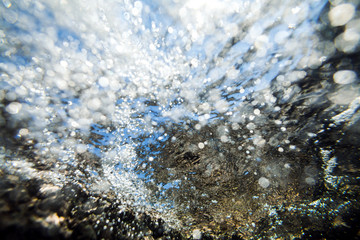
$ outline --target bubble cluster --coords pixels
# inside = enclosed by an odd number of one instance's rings
[[[1,167],[21,174],[25,178],[45,178],[60,187],[73,182],[91,194],[121,198],[121,206],[159,214],[173,226],[186,228],[193,239],[202,239],[203,230],[197,221],[185,214],[206,210],[206,221],[221,224],[231,219],[240,227],[242,218],[249,217],[252,222],[262,218],[264,213],[239,213],[235,216],[226,216],[220,205],[243,208],[245,199],[251,199],[251,204],[273,192],[291,191],[295,197],[301,186],[311,192],[319,182],[319,165],[313,164],[309,146],[316,143],[319,133],[329,130],[325,126],[329,119],[337,124],[358,120],[359,93],[358,68],[349,60],[337,61],[339,54],[358,54],[360,38],[360,27],[356,2],[299,0],[283,2],[279,0],[237,1],[106,1],[15,1],[3,0],[0,9],[1,16],[0,45],[0,127],[7,129],[1,144],[8,147],[7,138],[12,139],[14,147],[21,143],[32,158],[18,157],[18,153],[6,154],[12,161],[2,160]],[[98,231],[112,232],[116,223],[96,223]],[[51,215],[45,221],[57,225],[62,224],[57,216]],[[325,170],[330,177],[332,171],[330,159]],[[230,198],[228,188],[238,195]],[[53,191],[44,187],[41,191],[45,193]],[[312,109],[321,109],[319,115]],[[224,193],[216,195],[215,190]]]

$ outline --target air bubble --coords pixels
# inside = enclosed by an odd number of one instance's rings
[[[101,77],[99,80],[99,84],[100,86],[105,88],[105,87],[109,86],[109,82],[108,78],[104,77]]]
[[[355,6],[350,3],[344,3],[346,4],[341,4],[331,9],[328,14],[331,25],[335,27],[344,25],[352,19],[355,14]]]
[[[337,71],[333,76],[334,82],[338,84],[348,84],[353,83],[356,79],[356,73],[354,71],[348,70],[339,70],[341,71]]]
[[[270,186],[270,182],[267,178],[263,177],[261,177],[258,181],[259,185],[263,188],[266,188]]]
[[[11,103],[6,107],[6,111],[9,113],[14,115],[19,113],[22,107],[22,104],[18,102],[13,102]]]
[[[305,180],[307,184],[312,185],[312,186],[316,184],[316,183],[315,179],[311,177],[307,177]]]
[[[87,145],[83,144],[78,144],[76,147],[76,151],[79,153],[83,153],[87,151]]]
[[[223,141],[224,143],[228,142],[229,139],[228,136],[224,135],[222,135],[220,139],[222,143]]]
[[[192,238],[195,240],[200,240],[202,238],[202,234],[200,230],[199,229],[195,229],[192,234]]]

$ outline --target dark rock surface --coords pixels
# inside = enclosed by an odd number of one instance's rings
[[[45,183],[39,180],[22,180],[20,177],[2,172],[0,182],[0,229],[1,239],[84,239],[182,239],[180,233],[165,227],[164,222],[160,219],[155,219],[144,213],[135,213],[131,209],[122,211],[118,207],[119,205],[112,198],[97,196],[91,196],[76,185],[67,185],[61,188],[54,185]]]

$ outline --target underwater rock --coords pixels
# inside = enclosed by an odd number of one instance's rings
[[[129,209],[128,210],[119,208],[119,204],[113,201],[112,197],[91,196],[87,193],[79,186],[70,184],[65,186],[51,196],[41,194],[41,190],[44,186],[48,187],[58,188],[57,186],[37,180],[23,180],[13,175],[1,172],[1,187],[0,230],[2,234],[2,239],[96,239],[100,238],[113,239],[156,239],[160,238],[173,239],[180,239],[180,234],[173,230],[167,230],[164,226],[164,222],[160,219],[152,218],[145,213],[136,213]]]

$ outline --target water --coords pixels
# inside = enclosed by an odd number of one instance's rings
[[[164,219],[170,226],[183,231],[196,231],[196,237],[207,228],[216,231],[220,225],[226,226],[221,231],[243,230],[245,237],[255,233],[261,219],[272,214],[274,207],[279,206],[297,209],[297,214],[309,214],[302,207],[316,199],[325,199],[325,195],[315,193],[322,187],[337,190],[346,177],[344,172],[334,174],[334,169],[342,165],[348,168],[348,163],[341,160],[342,150],[331,149],[331,145],[323,139],[333,135],[332,143],[347,142],[357,131],[359,99],[358,63],[354,55],[358,51],[359,39],[357,1],[337,7],[340,3],[320,0],[298,1],[145,1],[3,1],[0,8],[1,16],[0,43],[1,99],[2,153],[1,168],[12,174],[20,175],[25,179],[39,178],[61,187],[74,182],[93,195],[114,195],[124,208],[128,207],[138,212],[150,212]],[[338,133],[343,131],[346,136],[342,138]],[[356,179],[357,173],[348,179]]]

